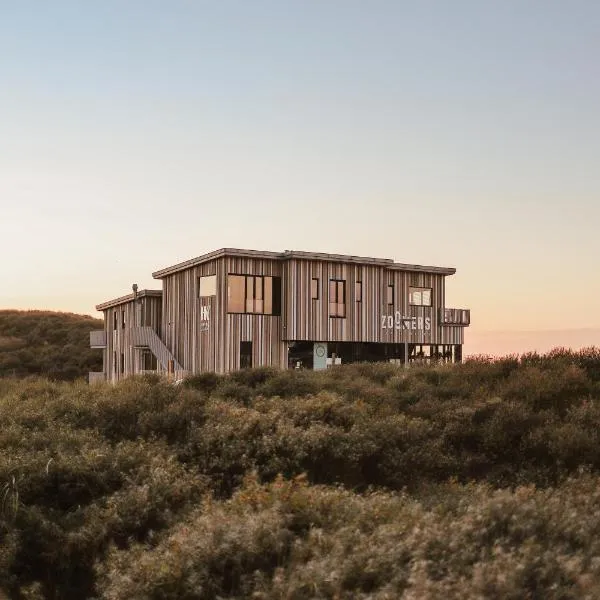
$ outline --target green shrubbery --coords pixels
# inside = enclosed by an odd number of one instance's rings
[[[600,527],[600,353],[592,350],[493,361],[482,358],[454,366],[402,368],[390,365],[350,365],[323,372],[248,370],[225,376],[202,374],[177,387],[152,377],[130,379],[116,386],[53,382],[43,379],[0,379],[0,584],[11,598],[391,598],[484,597],[594,598],[600,594],[597,532]]]
[[[89,347],[89,331],[103,328],[103,321],[82,315],[45,311],[32,311],[0,310],[0,377],[5,376],[21,377],[31,375],[41,375],[57,380],[73,380],[87,376],[89,371],[102,371],[102,352]]]

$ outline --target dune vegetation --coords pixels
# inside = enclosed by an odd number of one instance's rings
[[[575,353],[558,350],[546,355],[468,360],[464,364],[404,368],[385,364],[354,364],[319,372],[252,369],[226,375],[201,374],[177,386],[153,377],[132,378],[114,386],[54,381],[38,377],[0,379],[0,587],[9,598],[201,599],[430,598],[582,599],[600,597],[600,350],[590,349]]]
[[[40,375],[56,380],[74,380],[81,377],[87,377],[88,371],[102,371],[102,352],[89,348],[89,332],[94,329],[103,329],[103,321],[89,316],[67,313],[43,311],[0,310],[0,377],[21,377],[31,375]]]

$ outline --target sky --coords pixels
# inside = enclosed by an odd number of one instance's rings
[[[331,252],[390,258],[402,262],[456,267],[457,274],[447,279],[447,306],[471,308],[472,325],[466,332],[466,352],[526,351],[546,344],[579,346],[600,341],[600,4],[594,0],[419,1],[297,0],[105,0],[101,2],[0,0],[0,308],[47,309],[93,314],[97,303],[129,292],[134,281],[142,288],[160,288],[151,272],[221,247]]]

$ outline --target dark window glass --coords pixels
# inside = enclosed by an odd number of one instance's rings
[[[125,357],[124,353],[121,353],[120,370],[121,373],[124,373],[125,363]]]
[[[282,298],[281,277],[272,277],[273,293],[272,291],[273,297],[272,315],[277,316],[281,316]]]
[[[114,330],[117,330],[118,326],[118,314],[117,309],[115,309],[113,314],[114,318],[113,320],[114,324]]]
[[[122,316],[122,328],[125,328],[125,311],[124,308],[121,314]]]
[[[248,341],[241,341],[240,344],[240,368],[252,368],[252,342]]]

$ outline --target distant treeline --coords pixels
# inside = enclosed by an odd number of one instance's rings
[[[102,352],[89,348],[89,331],[103,327],[102,321],[88,316],[60,312],[3,310],[0,313],[0,377],[7,376],[22,377],[30,375],[40,375],[57,380],[74,380],[81,377],[87,377],[88,372],[102,370]]]

